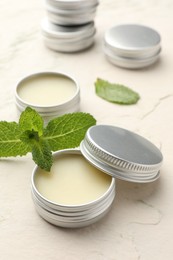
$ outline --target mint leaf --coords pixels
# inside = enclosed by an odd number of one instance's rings
[[[47,170],[45,171],[50,171],[52,164],[53,158],[52,160],[52,155],[48,142],[42,138],[43,130],[43,125],[44,123],[42,118],[36,111],[29,107],[27,107],[24,112],[23,111],[20,117],[19,124],[19,125],[21,132],[20,139],[29,146],[30,146],[32,154],[32,157],[35,163],[41,168]]]
[[[95,83],[95,90],[97,95],[102,98],[110,102],[127,105],[134,104],[140,99],[140,97],[138,93],[123,85],[118,84],[114,84],[107,81],[101,79],[97,79],[97,80]]]
[[[29,152],[31,151],[30,146],[29,146],[21,141],[20,138],[21,132],[19,126],[16,122],[9,122],[1,121],[0,124],[0,157],[19,156],[17,155],[21,156],[25,155]]]
[[[78,147],[80,143],[83,139],[88,128],[91,126],[96,124],[96,120],[89,114],[80,112],[76,113],[70,114],[66,114],[60,117],[54,119],[49,122],[44,132],[43,136],[44,140],[47,140],[49,144],[52,151],[55,151],[68,148],[73,148]]]
[[[39,114],[33,109],[28,107],[22,113],[18,124],[15,122],[10,122],[0,121],[0,157],[19,156],[25,155],[29,152],[32,152],[32,157],[35,163],[41,168],[49,172],[53,162],[52,151],[56,151],[61,149],[72,148],[79,146],[88,128],[96,123],[96,121],[91,115],[84,113],[78,113],[68,114],[54,119],[50,121],[44,130],[43,124],[43,120]]]
[[[35,163],[41,168],[47,171],[50,171],[53,161],[52,153],[49,146],[48,142],[45,141],[47,140],[40,139],[39,141],[35,141],[32,148],[32,157]]]
[[[19,123],[20,130],[23,132],[27,131],[31,131],[38,132],[38,136],[41,136],[43,133],[43,127],[44,123],[42,117],[33,109],[29,107],[27,107],[21,114],[20,116]]]

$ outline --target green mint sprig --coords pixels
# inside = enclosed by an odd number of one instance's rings
[[[0,123],[0,157],[10,157],[23,156],[30,152],[32,153],[32,157],[34,161],[40,168],[50,171],[51,167],[53,163],[52,151],[56,151],[62,149],[73,148],[78,147],[80,143],[84,137],[86,132],[89,127],[96,124],[96,121],[93,116],[87,113],[78,112],[76,113],[66,114],[60,117],[50,120],[46,127],[44,127],[44,122],[42,118],[33,108],[27,107],[21,114],[19,121],[19,123],[2,121]]]
[[[98,96],[110,102],[111,102],[124,105],[129,105],[137,103],[140,98],[139,94],[128,87],[125,86],[120,84],[111,83],[102,79],[97,79],[95,83],[95,91]]]

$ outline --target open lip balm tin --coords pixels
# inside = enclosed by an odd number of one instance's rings
[[[15,95],[16,103],[18,109],[21,113],[28,106],[34,109],[46,120],[48,120],[66,113],[70,113],[78,111],[79,107],[80,99],[80,89],[78,83],[71,77],[65,74],[57,72],[39,72],[25,77],[17,83]]]
[[[135,24],[121,24],[123,25],[118,25],[111,28],[106,31],[104,38],[104,50],[106,57],[111,63],[120,67],[132,69],[137,69],[145,67],[150,65],[154,63],[158,60],[161,49],[161,38],[158,32],[151,28],[146,26]]]
[[[84,227],[97,221],[107,213],[115,197],[115,179],[105,175],[105,174],[95,168],[86,161],[78,149],[67,149],[59,151],[54,154],[54,163],[51,169],[51,172],[45,172],[36,166],[33,172],[32,179],[32,196],[36,209],[40,216],[49,222],[57,226],[73,228]],[[75,160],[77,164],[74,164]]]
[[[49,173],[43,171],[37,166],[34,168],[32,176],[32,195],[34,203],[38,212],[44,219],[53,224],[58,226],[74,228],[79,227],[83,227],[97,221],[105,215],[110,209],[115,197],[115,182],[116,178],[132,182],[145,183],[154,181],[159,178],[163,157],[161,152],[156,146],[146,139],[128,130],[113,126],[105,125],[97,125],[88,129],[84,139],[81,143],[80,149],[70,149],[59,151],[54,154],[54,164],[57,165],[57,170]],[[93,169],[99,170],[98,174],[100,173],[102,176],[109,177],[107,186],[97,198],[81,203],[73,203],[72,196],[78,190],[74,187],[72,187],[72,194],[69,195],[70,203],[58,203],[58,197],[55,203],[55,201],[48,198],[49,193],[45,196],[44,189],[40,190],[38,183],[42,183],[42,178],[40,177],[40,173],[44,175],[45,186],[51,190],[53,190],[48,181],[51,176],[61,175],[65,177],[68,183],[68,178],[62,170],[58,161],[58,159],[65,155],[69,156],[80,155],[88,166],[94,168],[88,168],[89,170],[85,172],[86,176],[89,174],[92,179],[88,181],[92,186],[95,181],[96,188],[93,189],[96,190],[101,184],[97,185],[100,180],[94,177],[90,171]],[[82,178],[83,172],[81,165],[77,163],[79,174],[77,177],[72,175],[74,172],[72,161],[65,164],[70,177],[69,183],[64,185],[70,185],[70,187],[79,182],[80,178]],[[89,187],[82,186],[79,194],[77,194],[77,198],[81,198],[85,194],[92,194],[93,187],[88,186]],[[63,189],[62,196],[66,197],[68,193],[68,187],[67,189]],[[56,185],[61,183],[54,181],[54,189],[56,194]],[[81,185],[86,184],[83,180]],[[60,188],[57,187],[57,193]],[[105,183],[103,178],[102,184]]]

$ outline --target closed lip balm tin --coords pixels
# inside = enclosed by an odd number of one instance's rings
[[[106,31],[104,38],[104,51],[106,56],[109,61],[115,65],[126,68],[134,69],[141,68],[148,66],[152,64],[158,60],[161,49],[161,38],[159,33],[155,30],[149,27],[141,25],[135,24],[121,24],[123,25],[118,25],[111,28]]]
[[[16,87],[15,94],[16,105],[20,112],[22,112],[28,106],[34,109],[46,120],[48,120],[61,115],[68,113],[75,112],[79,110],[80,96],[80,89],[78,84],[75,79],[68,75],[60,72],[54,72],[47,71],[43,72],[40,72],[28,75],[18,82]]]
[[[76,52],[89,48],[94,42],[94,37],[96,33],[96,29],[93,21],[84,25],[72,26],[63,26],[51,23],[47,18],[44,18],[41,23],[41,27],[43,39],[46,46],[54,51],[63,52],[69,53]]]
[[[58,226],[74,228],[87,226],[101,219],[110,209],[115,197],[115,184],[116,178],[127,181],[141,183],[145,183],[152,182],[158,179],[160,175],[160,170],[163,160],[162,154],[156,146],[142,136],[125,129],[109,125],[95,125],[97,126],[90,127],[86,133],[84,140],[80,143],[80,149],[68,149],[56,152],[53,158],[57,158],[62,155],[83,155],[87,162],[100,171],[100,173],[104,173],[108,176],[112,177],[110,184],[106,191],[101,196],[94,200],[87,203],[72,205],[56,203],[48,199],[39,192],[36,183],[36,177],[39,170],[38,165],[34,168],[32,176],[32,196],[37,211],[44,219],[53,224]],[[67,192],[64,188],[64,195]],[[78,179],[73,179],[74,183]],[[69,165],[69,174],[71,170]],[[93,182],[94,180],[94,174],[93,176]]]
[[[97,0],[91,1],[80,1],[82,0],[74,1],[60,1],[46,0],[45,3],[45,7],[49,21],[55,24],[61,25],[64,26],[74,26],[79,25],[86,24],[93,21],[95,17],[96,10],[99,3]]]

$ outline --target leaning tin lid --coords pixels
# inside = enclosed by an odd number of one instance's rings
[[[124,180],[134,182],[145,183],[155,181],[159,177],[160,173],[159,171],[163,160],[162,154],[158,148],[153,144],[149,141],[143,137],[128,130],[113,126],[105,125],[98,125],[92,127],[88,130],[84,139],[81,143],[81,151],[85,158],[96,167],[114,177]]]

